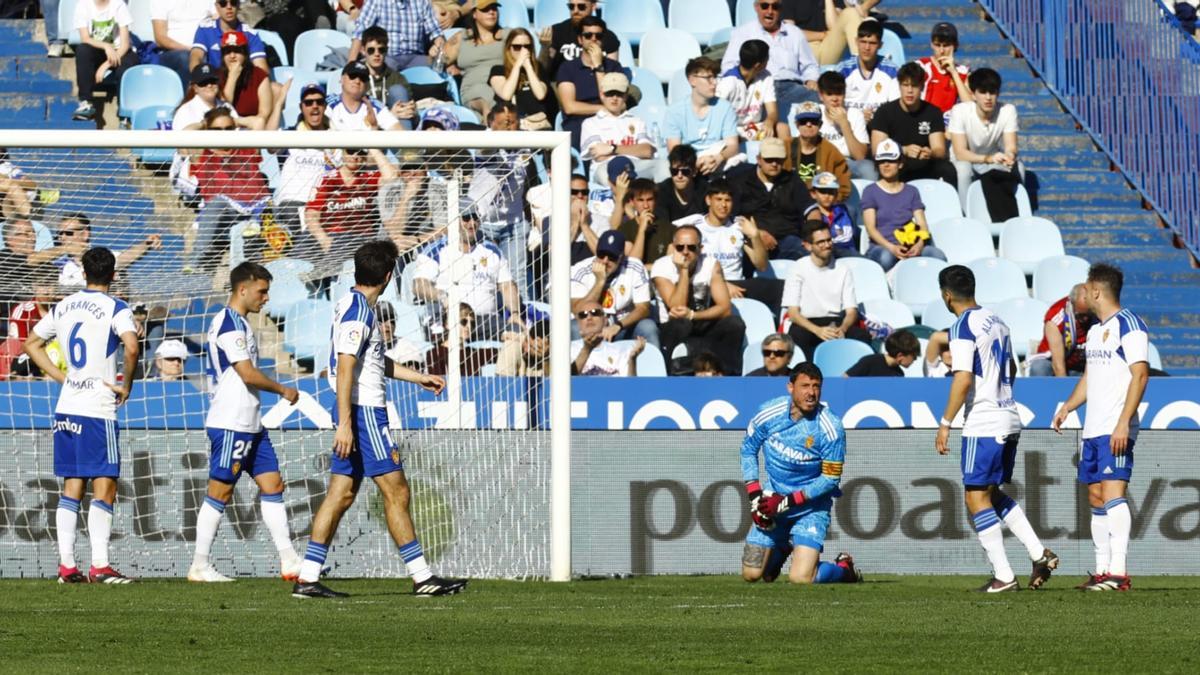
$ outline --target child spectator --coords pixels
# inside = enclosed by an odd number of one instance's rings
[[[828,141],[823,138],[820,132],[823,117],[820,105],[813,102],[804,102],[795,107],[795,120],[798,130],[797,137],[789,150],[793,168],[810,188],[816,173],[832,173],[839,183],[838,202],[844,202],[850,197],[852,185],[848,166],[845,157]]]
[[[110,78],[119,83],[126,69],[138,64],[137,54],[131,49],[130,28],[133,20],[125,0],[79,0],[75,7],[73,26],[80,31],[81,44],[75,46],[75,68],[79,102],[72,119],[86,121],[96,119],[96,110],[92,101],[95,87]]]
[[[823,222],[830,228],[833,241],[833,254],[835,258],[852,257],[861,257],[860,248],[860,231],[845,204],[838,200],[840,186],[834,175],[823,171],[814,177],[809,191],[815,203],[805,212],[806,220]]]

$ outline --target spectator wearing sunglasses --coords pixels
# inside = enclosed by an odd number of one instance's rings
[[[214,68],[220,68],[222,64],[221,44],[223,35],[231,30],[246,34],[248,54],[252,65],[266,72],[270,72],[264,44],[255,31],[238,19],[240,0],[217,0],[215,4],[215,17],[201,22],[194,35],[189,60],[189,68],[193,70],[202,63],[207,63]]]
[[[795,344],[789,335],[783,333],[772,333],[763,338],[761,345],[761,352],[764,365],[749,372],[747,376],[781,376],[786,377],[790,375],[790,364],[795,352]]]
[[[741,45],[747,41],[755,39],[764,41],[769,47],[769,55],[766,69],[774,79],[777,108],[787,114],[793,104],[809,100],[815,101],[819,66],[803,30],[795,25],[782,22],[782,0],[755,0],[754,5],[756,19],[734,29],[721,64],[721,72],[727,72],[739,65]]]
[[[645,347],[646,341],[640,337],[632,342],[615,343],[605,339],[604,332],[608,325],[608,313],[595,300],[589,300],[579,303],[578,308],[574,313],[581,338],[571,342],[571,371],[573,375],[594,376],[637,376],[636,361],[637,357]]]
[[[741,318],[733,313],[730,293],[720,265],[715,258],[701,253],[702,237],[696,226],[685,225],[676,229],[670,254],[658,259],[651,268],[651,276],[659,301],[660,337],[664,356],[669,358],[678,344],[686,344],[689,352],[711,351],[720,359],[723,372],[742,372],[742,341],[745,335],[745,326]],[[672,363],[674,372],[681,370]]]
[[[357,61],[363,50],[362,35],[367,28],[378,25],[387,31],[389,50],[386,60],[389,66],[399,71],[409,67],[429,65],[432,58],[441,53],[445,44],[444,33],[435,16],[431,3],[427,2],[387,0],[366,0],[357,19],[349,55],[349,61]]]
[[[580,52],[578,58],[565,61],[558,70],[555,79],[557,96],[564,116],[563,129],[572,133],[572,146],[579,149],[581,140],[581,129],[583,121],[602,110],[600,79],[607,73],[623,72],[621,65],[615,60],[607,57],[600,46],[602,36],[606,30],[604,22],[597,17],[587,16],[582,20],[578,37]]]
[[[608,322],[601,331],[604,340],[610,341],[642,338],[657,349],[660,345],[658,328],[650,313],[651,292],[647,272],[641,261],[626,255],[626,239],[619,231],[609,230],[600,236],[595,256],[579,262],[570,268],[572,311],[580,311],[586,304],[597,303],[605,311]]]
[[[586,18],[594,16],[597,3],[593,0],[563,0],[569,11],[568,19],[541,30],[538,40],[544,45],[549,45],[549,49],[543,51],[543,56],[548,64],[548,75],[551,80],[557,80],[557,72],[563,63],[578,59],[582,54],[586,45],[580,41],[580,36],[584,29],[583,23]],[[620,41],[617,35],[601,24],[599,46],[606,58],[619,62]]]
[[[365,57],[362,62],[367,66],[368,75],[366,93],[369,98],[388,108],[393,115],[399,120],[403,129],[411,130],[417,114],[415,102],[411,100],[410,85],[405,77],[387,64],[386,59],[388,44],[387,32],[378,26],[373,26],[363,31],[363,40]]]
[[[513,28],[503,42],[503,56],[490,69],[487,82],[490,87],[487,98],[496,101],[514,104],[519,113],[519,129],[533,131],[551,129],[558,110],[556,98],[550,88],[551,83],[543,76],[541,66],[533,54],[533,35],[523,28]]]
[[[806,102],[797,106],[794,119],[799,132],[790,149],[790,158],[792,166],[807,186],[811,187],[814,177],[820,173],[831,173],[837,178],[839,186],[837,202],[844,202],[850,197],[852,184],[848,165],[845,158],[832,143],[823,138],[820,132],[823,119],[821,105],[811,102]]]
[[[342,91],[340,95],[331,97],[327,113],[330,119],[330,127],[335,130],[396,130],[404,128],[397,117],[385,106],[367,95],[367,82],[370,76],[368,66],[358,61],[351,61],[342,70]]]
[[[56,232],[58,250],[67,257],[56,262],[59,266],[58,285],[73,290],[80,289],[86,286],[83,267],[83,254],[94,245],[90,240],[91,226],[90,218],[82,213],[70,213],[62,217]],[[148,235],[142,240],[124,250],[113,252],[116,259],[116,270],[123,270],[151,251],[161,250],[161,236],[156,233]]]
[[[704,200],[707,178],[697,171],[697,156],[694,148],[687,144],[680,144],[671,149],[667,156],[670,169],[670,177],[657,184],[657,206],[666,221],[671,222],[687,216],[705,212],[707,207]]]
[[[293,234],[301,231],[302,214],[307,202],[325,174],[334,163],[332,157],[322,148],[291,148],[281,152],[281,166],[278,184],[274,194],[275,200],[275,218]],[[295,125],[288,129],[294,131],[315,131],[328,130],[330,126],[326,112],[327,108],[326,93],[323,86],[313,81],[302,86],[300,97],[300,114]]]

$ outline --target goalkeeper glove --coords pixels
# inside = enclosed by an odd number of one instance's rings
[[[804,503],[805,499],[801,490],[791,494],[782,494],[776,493],[772,494],[760,501],[759,510],[767,517],[772,518],[785,513],[791,509]]]

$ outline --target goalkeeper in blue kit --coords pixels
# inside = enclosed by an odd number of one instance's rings
[[[845,454],[845,432],[840,419],[820,402],[823,377],[819,368],[807,361],[792,369],[787,387],[790,396],[779,397],[764,403],[750,423],[741,450],[741,464],[754,524],[747,537],[742,560],[742,576],[747,581],[775,581],[788,557],[793,555],[788,579],[794,583],[853,583],[863,580],[849,553],[840,553],[833,563],[818,562],[830,521],[833,499],[840,495],[839,486]],[[763,455],[766,478],[760,482],[759,452]]]

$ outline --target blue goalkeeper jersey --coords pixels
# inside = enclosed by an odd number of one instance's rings
[[[845,455],[845,433],[841,420],[824,405],[820,405],[813,416],[793,420],[790,414],[791,400],[785,396],[767,401],[750,422],[741,450],[741,462],[744,481],[760,480],[759,453],[763,455],[766,477],[762,487],[780,493],[803,493],[806,506],[814,508],[830,508],[834,497],[840,496],[839,487]]]

